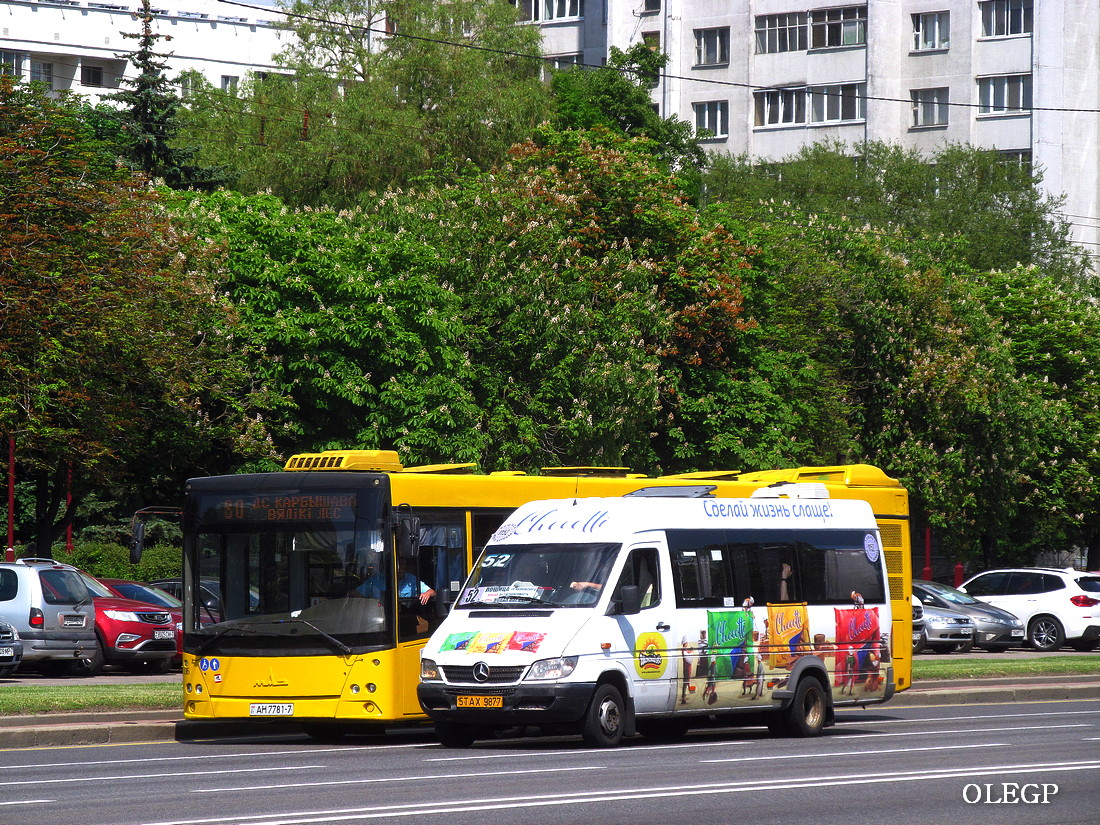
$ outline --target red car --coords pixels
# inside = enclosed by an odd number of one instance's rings
[[[134,673],[159,673],[167,671],[178,654],[178,627],[182,627],[182,614],[173,615],[171,610],[162,606],[120,597],[105,585],[82,571],[78,571],[94,601],[96,634],[98,643],[94,652],[85,662],[81,675],[97,675],[105,664],[119,665]]]
[[[170,594],[155,587],[134,581],[119,579],[102,578],[98,580],[117,596],[157,606],[169,611],[172,615],[177,633],[177,654],[174,661],[178,665],[182,660],[183,635],[182,602]]]

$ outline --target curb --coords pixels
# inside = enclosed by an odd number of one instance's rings
[[[220,739],[245,736],[298,734],[301,730],[295,722],[218,722],[181,720],[177,710],[89,714],[71,714],[64,717],[7,717],[0,719],[0,749],[67,747],[92,745]],[[944,687],[940,688],[912,688],[897,695],[885,705],[868,707],[894,707],[1100,699],[1100,682],[1062,685]]]

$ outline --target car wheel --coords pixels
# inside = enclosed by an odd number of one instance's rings
[[[913,642],[913,654],[915,655],[920,653],[927,647],[927,638],[923,632],[923,630],[918,639]]]
[[[966,653],[970,652],[974,648],[974,644],[972,640],[968,641],[962,642],[955,647],[953,652],[962,653]]]
[[[91,651],[86,651],[87,655],[83,658],[75,659],[69,662],[66,675],[81,677],[93,677],[98,675],[102,672],[105,662],[105,656],[102,643],[97,639]]]
[[[1090,652],[1096,650],[1099,645],[1100,647],[1100,639],[1094,639],[1088,640],[1078,639],[1070,642],[1070,646],[1075,650],[1081,652]]]
[[[1063,627],[1055,617],[1043,615],[1033,618],[1028,628],[1028,640],[1034,649],[1041,652],[1050,652],[1060,649],[1065,640]]]
[[[813,676],[804,676],[798,683],[794,698],[788,707],[779,713],[784,722],[781,726],[787,736],[806,738],[820,735],[825,725],[828,707],[825,691],[821,683]],[[769,729],[776,730],[769,725]]]
[[[623,734],[626,709],[621,693],[614,685],[604,684],[597,687],[584,718],[582,737],[587,746],[604,748],[617,746],[621,741]]]
[[[447,748],[465,749],[470,747],[477,738],[475,730],[472,726],[455,723],[443,722],[435,722],[434,726],[437,737],[442,745]]]

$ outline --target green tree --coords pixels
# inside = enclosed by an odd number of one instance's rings
[[[426,0],[303,0],[289,5],[287,28],[294,36],[278,59],[286,73],[250,77],[236,91],[226,92],[200,85],[187,104],[185,141],[206,163],[233,171],[234,186],[245,192],[270,190],[290,205],[352,206],[363,193],[403,184],[424,171],[470,162],[486,169],[502,158],[509,145],[527,136],[545,113],[548,93],[539,78],[539,60],[515,55],[538,55],[539,36],[537,28],[516,25],[516,8],[504,1],[457,0],[443,4]]]
[[[103,112],[96,117],[102,130],[116,132],[122,153],[130,168],[142,172],[175,188],[198,186],[209,188],[219,182],[211,170],[201,170],[194,163],[193,152],[175,146],[173,141],[178,128],[179,98],[165,74],[167,64],[155,50],[158,39],[171,40],[171,36],[154,33],[152,29],[153,14],[149,0],[142,0],[140,19],[142,26],[139,34],[123,32],[122,37],[137,40],[137,49],[127,57],[137,71],[136,77],[121,80],[124,90],[107,96],[105,100],[117,102],[122,107],[115,119]]]
[[[668,166],[690,176],[697,173],[705,165],[705,154],[694,136],[691,125],[675,117],[663,118],[654,110],[650,92],[668,61],[668,56],[639,43],[624,51],[612,46],[606,65],[594,68],[580,67],[554,73],[551,81],[555,102],[554,126],[563,130],[591,130],[599,126],[629,137],[643,137],[653,141],[656,156]]]
[[[35,514],[30,540],[46,553],[88,491],[129,480],[170,476],[196,466],[187,459],[243,448],[248,438],[262,450],[265,435],[261,426],[248,427],[246,415],[254,399],[248,392],[247,375],[230,341],[232,325],[228,309],[198,272],[180,267],[180,251],[189,241],[173,228],[155,190],[116,163],[112,146],[97,143],[74,102],[0,76],[0,217],[6,230],[0,237],[0,429],[16,438],[20,477],[34,484]],[[73,503],[62,512],[71,467]],[[165,458],[154,448],[172,448]]]
[[[1045,273],[1061,279],[1081,280],[1089,268],[1081,250],[1069,241],[1070,225],[1059,212],[1063,198],[1042,191],[1042,171],[995,151],[950,143],[929,154],[877,141],[870,141],[853,147],[837,143],[816,143],[779,162],[759,164],[744,157],[722,156],[714,158],[703,182],[709,200],[749,203],[775,199],[787,201],[827,220],[842,216],[883,228],[896,227],[925,238],[953,238],[959,255],[975,270],[1011,269],[1019,265],[1036,265]]]

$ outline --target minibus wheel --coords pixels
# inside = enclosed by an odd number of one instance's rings
[[[776,714],[776,718],[767,724],[773,734],[802,738],[819,736],[825,725],[828,709],[826,694],[821,682],[810,675],[799,680],[793,699],[788,707]]]
[[[597,687],[585,716],[582,731],[582,738],[587,746],[604,748],[617,746],[622,740],[625,720],[625,703],[619,690],[614,685],[605,683]]]

